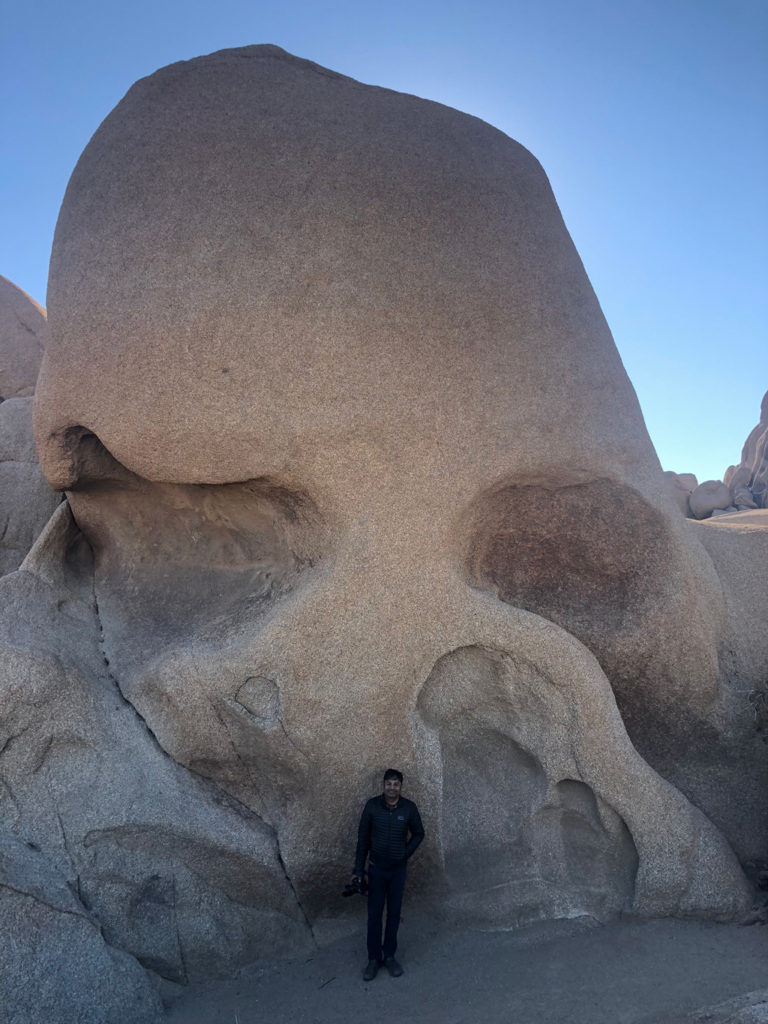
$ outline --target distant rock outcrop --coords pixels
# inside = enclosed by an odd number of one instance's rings
[[[732,506],[731,493],[722,481],[709,480],[699,484],[690,495],[688,503],[691,515],[697,519],[705,519],[712,515],[715,510],[725,510]]]
[[[0,576],[17,569],[61,499],[46,482],[42,474],[34,444],[32,422],[32,397],[41,360],[47,331],[45,312],[36,302],[5,278],[0,276],[0,423]]]
[[[698,485],[696,475],[687,473],[679,474],[667,470],[664,475],[669,490],[676,503],[684,515],[689,516],[690,514],[689,500],[691,493],[695,490]]]
[[[729,513],[741,512],[768,507],[768,391],[761,402],[760,422],[750,433],[744,446],[740,463],[727,469],[722,481],[709,480],[697,485],[696,477],[691,474],[677,474],[669,471],[664,474],[671,494],[685,516],[701,520]]]
[[[733,504],[740,508],[768,508],[768,391],[762,399],[759,422],[750,433],[744,445],[739,465],[729,467],[723,479],[730,489],[733,497]]]
[[[0,274],[0,400],[32,396],[44,352],[47,327],[45,310],[28,295]]]

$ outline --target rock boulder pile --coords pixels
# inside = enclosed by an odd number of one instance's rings
[[[693,474],[664,473],[669,491],[685,515],[700,520],[728,513],[748,511],[761,508],[768,508],[768,391],[762,400],[760,422],[751,432],[744,445],[740,465],[728,467],[722,481],[709,480],[699,484]]]
[[[760,420],[748,437],[743,447],[740,465],[728,467],[723,481],[730,489],[734,503],[740,510],[754,508],[768,508],[768,391],[761,402]]]

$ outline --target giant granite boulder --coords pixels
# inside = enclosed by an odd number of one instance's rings
[[[526,150],[489,125],[447,107],[359,83],[268,46],[232,50],[170,66],[137,83],[97,131],[73,173],[57,224],[49,288],[50,338],[37,391],[36,435],[44,473],[69,501],[7,588],[15,664],[0,679],[0,708],[24,717],[39,742],[37,761],[14,761],[14,833],[58,854],[112,943],[167,979],[221,973],[258,952],[264,914],[284,946],[323,936],[346,911],[336,895],[351,866],[356,815],[387,765],[400,766],[426,821],[427,839],[413,863],[413,898],[447,905],[454,917],[503,926],[548,917],[634,913],[730,916],[748,904],[749,890],[731,845],[765,839],[759,822],[726,835],[708,818],[707,787],[677,788],[693,734],[716,746],[725,681],[717,655],[728,618],[713,563],[670,498],[631,386],[541,167]],[[39,762],[78,787],[57,793],[66,828],[40,813],[33,768]],[[217,931],[222,893],[256,870],[260,880],[227,937]],[[180,898],[185,926],[174,958],[171,931]],[[63,657],[55,658],[72,615],[80,622]],[[156,950],[151,943],[153,912],[166,921]],[[102,757],[115,784],[99,786]],[[143,908],[126,924],[125,907]]]
[[[743,447],[740,465],[728,467],[723,481],[731,488],[734,503],[741,508],[768,508],[768,391],[762,399],[759,422],[750,433]]]

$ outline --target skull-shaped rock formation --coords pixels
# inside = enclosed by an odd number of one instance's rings
[[[43,478],[34,444],[32,426],[32,396],[42,356],[46,329],[45,312],[28,296],[4,277],[0,276],[0,576],[17,569],[40,533],[60,500]]]
[[[744,907],[749,892],[732,847],[747,853],[764,838],[760,825],[733,820],[715,769],[702,781],[685,759],[707,756],[727,732],[732,700],[717,657],[730,620],[712,561],[669,495],[630,383],[541,168],[525,149],[485,123],[437,104],[361,84],[268,46],[226,51],[165,68],[136,84],[97,131],[73,173],[56,229],[49,289],[50,337],[36,397],[36,435],[44,473],[69,498],[7,589],[15,665],[3,675],[0,701],[17,716],[2,756],[15,834],[49,851],[113,944],[173,981],[238,966],[269,943],[297,944],[346,912],[335,896],[350,867],[356,814],[386,765],[400,766],[429,833],[413,865],[414,894],[427,906],[440,900],[458,918],[506,925],[554,916],[679,913],[726,917]]]

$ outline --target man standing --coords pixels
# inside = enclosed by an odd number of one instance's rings
[[[402,968],[395,958],[398,928],[408,860],[424,838],[424,830],[416,804],[401,796],[403,774],[395,769],[388,769],[384,774],[384,792],[368,800],[362,813],[359,828],[353,882],[359,882],[363,875],[366,857],[368,857],[368,914],[367,933],[368,963],[363,973],[363,979],[368,982],[374,978],[382,961],[393,978],[403,974]],[[387,910],[386,926],[382,945],[382,921],[385,902]]]

